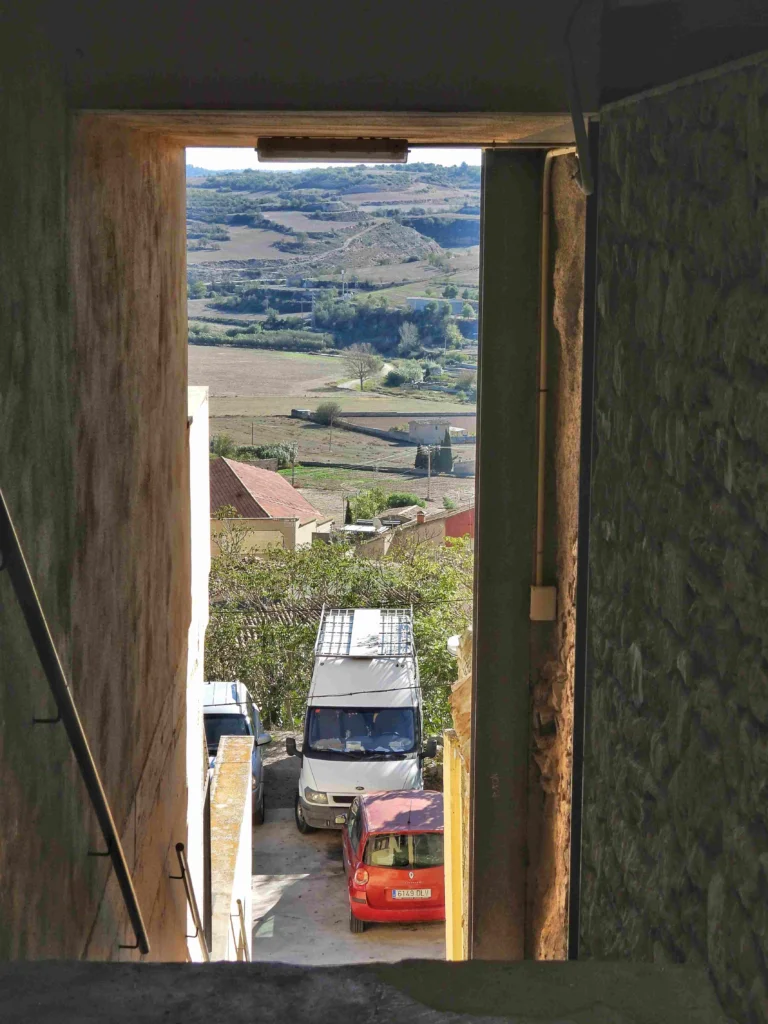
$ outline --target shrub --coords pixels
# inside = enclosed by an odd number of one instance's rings
[[[388,495],[386,507],[391,508],[404,507],[412,505],[417,505],[423,508],[426,507],[426,502],[421,498],[414,494],[405,492],[395,492]]]
[[[278,443],[253,446],[241,446],[237,448],[237,457],[255,459],[278,459],[278,468],[285,468],[295,462],[298,454],[298,445],[294,443]]]
[[[234,506],[228,505],[223,505],[216,509],[216,511],[212,514],[212,518],[218,520],[223,520],[237,518],[243,518],[239,512]]]
[[[338,402],[328,400],[320,403],[315,411],[315,419],[319,422],[331,426],[341,416],[342,410]]]
[[[443,505],[444,509],[449,511],[454,510],[458,507],[456,501],[447,496],[443,498]]]
[[[406,383],[406,378],[398,369],[392,369],[387,374],[383,382],[386,387],[396,387],[401,386]]]

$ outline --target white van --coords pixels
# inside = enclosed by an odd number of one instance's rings
[[[315,650],[314,668],[307,703],[302,747],[300,754],[294,738],[285,740],[288,754],[302,757],[299,784],[295,804],[296,824],[302,834],[317,828],[341,828],[354,797],[364,792],[423,789],[422,759],[437,752],[434,738],[423,743],[421,690],[413,637],[412,614],[408,609],[323,609]]]
[[[210,767],[214,763],[221,737],[227,735],[254,736],[252,756],[252,815],[254,824],[263,824],[265,812],[264,778],[262,748],[272,741],[271,734],[263,730],[259,711],[255,706],[245,685],[237,681],[212,681],[204,684],[203,707],[206,738]]]

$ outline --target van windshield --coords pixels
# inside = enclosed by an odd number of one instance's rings
[[[244,736],[252,734],[245,716],[237,714],[209,714],[205,713],[204,720],[206,738],[209,754],[214,754],[217,750],[221,736],[228,735]]]
[[[307,745],[310,752],[351,755],[382,754],[405,754],[416,750],[416,730],[414,708],[350,709],[325,707],[308,709]]]

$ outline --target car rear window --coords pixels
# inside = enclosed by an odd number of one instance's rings
[[[226,735],[246,736],[251,734],[248,722],[244,716],[235,714],[204,714],[204,720],[207,744],[210,751],[214,751],[218,748],[220,737]]]
[[[367,842],[363,860],[366,865],[378,867],[412,869],[438,867],[443,865],[443,835],[439,833],[419,833],[397,834],[378,834],[371,836]]]

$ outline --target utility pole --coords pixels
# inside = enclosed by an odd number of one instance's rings
[[[427,500],[430,500],[431,492],[431,446],[428,446],[427,450],[428,462],[427,490]]]
[[[252,434],[251,441],[251,445],[254,446],[254,424],[252,419],[251,428],[251,436]]]

